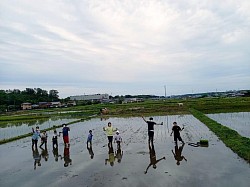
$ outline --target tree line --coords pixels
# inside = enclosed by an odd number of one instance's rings
[[[36,104],[40,102],[47,102],[58,101],[60,100],[58,94],[60,93],[56,90],[49,90],[49,91],[41,89],[42,88],[26,88],[26,89],[22,91],[18,89],[8,90],[0,90],[0,111],[2,112],[7,110],[5,109],[12,110],[16,110],[20,109],[21,104],[24,103],[29,103]]]

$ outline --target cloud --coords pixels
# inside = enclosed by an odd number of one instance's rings
[[[0,2],[0,48],[1,52],[0,57],[1,68],[0,73],[0,79],[1,87],[7,88],[12,85],[16,88],[32,85],[49,87],[53,88],[58,85],[62,96],[86,93],[104,92],[122,94],[138,93],[153,94],[165,94],[162,90],[163,85],[169,85],[172,94],[178,94],[185,93],[191,90],[208,91],[217,87],[223,89],[249,89],[250,77],[249,73],[250,67],[249,63],[250,57],[249,45],[250,15],[249,11],[250,3],[244,0],[236,1],[227,0],[222,2],[210,1],[199,1],[193,0],[186,2],[153,0],[147,1],[143,0],[117,1],[106,0],[100,1],[39,1],[31,2],[27,0],[22,1],[18,0],[14,3],[4,0]]]

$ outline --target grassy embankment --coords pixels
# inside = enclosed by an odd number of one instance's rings
[[[224,126],[217,122],[211,119],[205,115],[201,112],[197,110],[193,109],[190,108],[190,111],[194,117],[195,117],[203,123],[221,139],[227,147],[228,147],[233,151],[239,155],[237,156],[239,156],[244,159],[248,162],[250,163],[250,138],[243,137],[236,132],[236,131]]]

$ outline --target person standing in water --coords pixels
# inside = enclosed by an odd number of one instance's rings
[[[176,145],[177,143],[177,139],[183,143],[184,145],[184,142],[181,137],[180,134],[180,130],[181,132],[184,128],[185,127],[181,128],[177,125],[177,122],[173,122],[173,124],[172,131],[170,135],[171,137],[174,132],[174,140]]]
[[[147,140],[153,142],[154,138],[154,125],[163,125],[163,122],[158,124],[155,122],[154,122],[152,117],[149,118],[149,121],[147,121],[142,115],[143,120],[148,124],[148,137],[150,138]]]
[[[113,132],[117,131],[117,128],[113,128],[111,122],[108,122],[108,127],[103,127],[103,130],[106,131],[108,139],[108,145],[109,147],[112,146],[113,136]]]
[[[33,133],[32,138],[32,149],[34,149],[34,145],[35,145],[35,149],[37,149],[37,146],[38,140],[40,136],[40,133],[39,128],[37,125],[36,129],[35,131],[33,127],[32,130]]]
[[[66,126],[68,125],[64,124],[63,123],[62,135],[63,133],[63,138],[65,146],[69,146],[69,136],[68,132],[70,131],[70,128]]]
[[[44,143],[45,145],[45,149],[47,149],[47,137],[48,139],[47,133],[48,132],[44,131],[43,132],[41,135],[41,143],[40,147],[41,149]]]
[[[117,143],[117,149],[119,149],[122,142],[122,139],[120,134],[118,130],[117,130],[115,135],[114,138],[114,143]]]
[[[54,133],[52,137],[53,149],[56,148],[58,148],[58,138],[59,134],[58,136],[57,131],[55,128]]]
[[[93,137],[92,130],[89,130],[89,134],[87,140],[87,148],[90,143],[90,146],[92,146],[92,139]]]

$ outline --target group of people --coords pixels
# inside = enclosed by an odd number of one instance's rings
[[[34,149],[34,145],[37,150],[38,139],[41,138],[41,143],[39,147],[40,147],[41,149],[44,144],[46,149],[47,145],[47,138],[48,140],[47,132],[44,130],[41,134],[39,129],[38,125],[35,130],[32,127],[32,134],[33,132],[32,139],[32,149]],[[63,124],[63,127],[62,132],[59,132],[59,135],[55,129],[52,138],[53,148],[56,147],[58,147],[58,136],[59,138],[61,133],[63,134],[63,138],[64,144],[65,146],[69,146],[69,136],[68,131],[69,133],[70,129],[66,124]]]
[[[105,159],[105,165],[108,161],[112,167],[116,158],[119,164],[120,163],[123,155],[123,151],[121,149],[122,138],[118,129],[112,126],[111,122],[108,122],[108,127],[103,127],[103,131],[105,131],[107,135],[108,141],[108,149],[109,147],[108,155],[109,153],[108,159]],[[159,123],[154,122],[152,116],[147,121],[142,115],[142,119],[147,123],[148,127],[148,142],[150,157],[150,163],[147,168],[145,172],[146,174],[151,165],[155,169],[158,162],[167,158],[163,157],[157,161],[154,146],[154,125],[163,125],[163,122]],[[179,127],[176,122],[173,122],[172,133],[171,131],[170,137],[174,133],[175,151],[171,150],[174,156],[177,161],[177,165],[179,165],[181,160],[186,160],[185,156],[180,155],[185,144],[180,135],[180,133],[184,128]],[[66,168],[70,162],[71,164],[71,158],[67,159],[69,150],[69,134],[70,128],[64,123],[62,131],[58,134],[55,129],[52,137],[53,149],[53,153],[56,152],[56,148],[58,154],[58,138],[62,132],[63,136],[63,139],[66,150],[64,152],[66,153],[64,157],[66,158],[65,163]],[[41,139],[41,143],[39,147],[42,149],[42,146],[45,145],[45,150],[47,150],[47,141],[48,137],[46,131],[40,132],[39,127],[36,127],[36,131],[32,128],[33,135],[32,136],[32,145],[33,155],[37,155],[34,157],[35,161],[35,166],[38,160],[37,151],[37,147],[39,136]],[[91,160],[94,158],[94,153],[92,147],[92,141],[93,137],[92,130],[90,130],[87,139],[87,149],[89,152]],[[114,152],[113,146],[113,138],[115,143],[116,143],[118,148]],[[182,141],[182,146],[178,148],[177,140]],[[54,154],[56,160],[58,160],[58,155]],[[35,145],[35,151],[33,150]],[[115,131],[115,135],[113,135]]]
[[[55,156],[55,161],[58,161],[58,158],[61,157],[61,159],[64,159],[64,166],[67,167],[73,161],[70,159],[69,148],[69,134],[70,128],[65,124],[63,124],[63,127],[62,132],[57,133],[57,132],[55,129],[52,138],[53,152],[54,158]],[[32,128],[32,147],[34,162],[34,169],[36,169],[36,165],[41,166],[41,158],[42,156],[45,160],[46,162],[48,159],[48,155],[47,144],[48,136],[46,131],[44,130],[41,134],[39,128],[37,125],[36,129]],[[64,154],[63,158],[62,156],[58,154],[58,136],[59,138],[61,133],[63,134],[64,148]],[[41,142],[40,146],[39,146],[42,151],[41,154],[39,153],[38,148],[38,142],[39,138],[41,138]],[[44,144],[44,148],[43,146]]]

